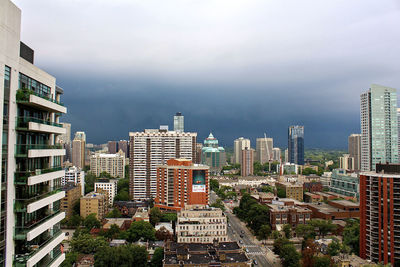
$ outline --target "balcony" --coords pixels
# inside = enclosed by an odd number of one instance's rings
[[[49,191],[43,190],[45,192],[39,192],[35,194],[37,195],[30,194],[25,197],[21,196],[15,201],[15,211],[18,212],[26,212],[31,213],[37,210],[58,200],[64,197],[65,196],[65,192],[58,188],[50,190]]]
[[[15,156],[18,157],[23,157],[34,158],[41,157],[60,156],[64,156],[65,154],[65,149],[62,148],[62,145],[58,144],[54,145],[40,144],[19,144],[21,145],[16,145],[15,150]]]
[[[31,90],[27,89],[18,89],[17,92],[16,97],[17,103],[31,106],[52,112],[62,113],[66,113],[67,111],[66,107],[64,107],[63,103],[55,101],[50,95],[47,95],[39,94]]]
[[[20,185],[32,185],[52,180],[64,176],[65,172],[60,165],[57,167],[50,168],[44,169],[38,169],[34,171],[26,171],[16,172],[14,176],[14,183]]]
[[[62,124],[57,123],[46,120],[30,117],[17,117],[16,120],[16,129],[18,130],[22,130],[36,132],[49,133],[60,134],[64,134],[66,133],[66,129],[62,127]]]

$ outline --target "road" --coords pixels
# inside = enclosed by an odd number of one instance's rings
[[[272,266],[276,266],[266,256],[265,250],[268,250],[268,248],[262,248],[258,245],[253,242],[253,236],[247,228],[240,221],[228,208],[225,213],[227,216],[229,224],[228,231],[228,235],[231,240],[239,242],[244,249],[248,248],[247,254],[251,260],[256,260],[259,266],[265,267]],[[210,197],[211,203],[215,202],[217,198],[216,194],[213,192],[211,192]],[[244,237],[240,237],[241,234]]]

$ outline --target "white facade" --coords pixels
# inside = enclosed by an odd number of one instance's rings
[[[196,141],[197,133],[190,133],[160,130],[156,129],[147,129],[143,132],[130,132],[130,155],[129,159],[130,183],[130,196],[134,199],[147,199],[156,196],[157,176],[157,167],[161,165],[165,165],[169,159],[176,158],[181,158],[188,159],[193,161],[195,159],[196,147]]]
[[[273,138],[257,138],[256,141],[256,150],[255,161],[259,161],[262,165],[263,164],[269,161],[273,160]]]
[[[179,111],[174,117],[174,131],[179,132],[184,132],[184,117]]]
[[[98,189],[101,189],[108,193],[108,201],[109,205],[113,205],[114,197],[116,196],[117,192],[117,186],[118,180],[112,179],[111,180],[105,181],[100,181],[95,183],[94,186],[94,190],[96,193]]]
[[[281,149],[279,148],[273,148],[273,160],[279,162],[281,161]]]
[[[241,162],[241,151],[245,149],[247,147],[249,150],[251,147],[250,139],[246,139],[242,137],[238,138],[239,139],[234,140],[234,148],[233,163],[238,164],[242,163]]]
[[[90,171],[98,177],[102,172],[106,172],[115,178],[117,177],[121,178],[125,178],[125,154],[121,149],[118,153],[114,154],[105,154],[97,153],[91,156],[90,161]]]
[[[0,221],[0,266],[13,266],[24,265],[30,267],[36,264],[43,265],[61,262],[65,256],[59,248],[64,237],[60,229],[60,221],[66,216],[59,209],[60,201],[63,197],[63,192],[59,190],[63,173],[60,169],[61,165],[61,156],[65,154],[65,150],[55,144],[56,135],[66,133],[59,121],[61,113],[66,113],[66,108],[59,102],[62,89],[57,87],[55,78],[34,65],[34,53],[29,47],[20,42],[21,24],[21,10],[8,0],[0,0],[0,113],[2,117],[0,123],[2,150],[1,156],[3,163],[0,167],[0,173],[3,181],[0,185],[8,199],[1,199],[0,213],[2,217]],[[27,161],[36,161],[36,167],[28,166]],[[39,193],[38,188],[42,191],[40,197],[35,194]],[[31,116],[26,116],[29,109]],[[22,112],[18,115],[17,108]],[[28,188],[27,193],[22,192]]]
[[[74,166],[67,169],[65,169],[65,173],[62,180],[62,185],[64,185],[68,183],[72,183],[75,185],[76,185],[80,184],[81,188],[81,195],[84,196],[85,188],[85,171],[81,170],[81,169]]]

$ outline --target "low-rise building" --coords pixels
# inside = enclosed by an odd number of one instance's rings
[[[252,266],[252,261],[246,254],[238,244],[237,242],[218,242],[202,244],[200,243],[183,243],[167,242],[164,247],[164,254],[163,267],[179,267],[206,266],[243,267]]]
[[[96,219],[101,220],[104,218],[108,211],[108,198],[106,193],[94,192],[90,192],[80,199],[80,215],[84,218],[91,214],[96,214]]]
[[[123,217],[127,217],[131,218],[136,212],[137,209],[140,208],[146,208],[149,206],[149,202],[147,201],[131,200],[133,201],[114,201],[114,208],[118,209],[121,213]]]
[[[330,187],[331,179],[332,172],[324,172],[322,176],[321,175],[320,180],[324,188],[328,188]]]
[[[65,170],[65,175],[63,176],[61,181],[62,185],[71,184],[75,185],[75,186],[79,184],[81,189],[81,196],[83,196],[85,191],[85,171],[84,171],[77,167],[73,166],[66,169]]]
[[[211,243],[215,240],[221,242],[225,242],[229,240],[227,233],[227,218],[221,209],[197,205],[188,205],[178,213],[176,228],[177,242],[180,243]]]
[[[149,222],[150,220],[149,211],[148,209],[144,207],[140,207],[139,209],[138,207],[135,213],[132,218],[133,221],[144,221]]]
[[[304,194],[304,201],[308,203],[317,203],[322,201],[322,196],[320,195],[308,192],[307,192],[305,193]]]
[[[277,188],[281,188],[285,190],[286,194],[286,198],[291,198],[299,201],[303,201],[303,185],[299,183],[280,182],[275,183],[275,185]]]
[[[121,149],[115,154],[110,154],[96,153],[90,157],[90,171],[98,177],[102,172],[106,172],[115,178],[117,177],[121,178],[125,178],[125,154]]]
[[[361,258],[356,255],[352,254],[353,255],[345,254],[340,254],[336,256],[331,257],[334,264],[338,267],[351,267],[355,266],[360,267],[366,267],[381,266],[364,259]]]
[[[342,169],[336,169],[332,171],[330,187],[329,188],[330,191],[346,196],[355,197],[353,198],[359,199],[359,175],[356,173],[347,173],[346,170]]]
[[[74,205],[78,202],[81,196],[81,192],[80,183],[76,186],[72,184],[65,184],[62,189],[65,193],[65,197],[61,200],[60,210],[65,212],[66,218],[69,219],[73,216],[73,209]]]
[[[312,211],[306,208],[298,206],[292,205],[283,205],[277,201],[273,201],[272,204],[267,204],[270,210],[270,223],[273,229],[281,230],[283,225],[288,224],[295,228],[299,224],[304,224],[308,222],[311,218]]]
[[[114,179],[101,178],[96,181],[94,185],[94,190],[97,191],[100,189],[105,190],[103,191],[107,192],[108,198],[108,203],[109,205],[113,205],[114,199],[117,193],[117,186],[118,180]]]
[[[305,205],[308,209],[312,210],[312,218],[316,218],[328,220],[342,219],[355,218],[360,218],[359,203],[355,203],[350,201],[344,200],[332,200],[327,203],[329,204],[321,203],[308,203]]]
[[[321,182],[312,181],[310,182],[304,182],[303,185],[303,191],[306,192],[314,193],[315,192],[319,192],[323,191],[323,186]]]

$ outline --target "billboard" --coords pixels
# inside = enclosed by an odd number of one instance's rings
[[[204,170],[193,170],[192,186],[192,192],[206,192],[206,171]]]

